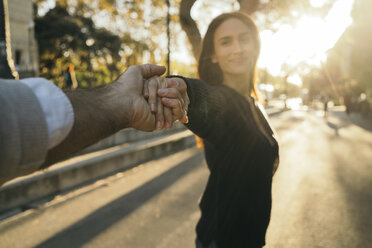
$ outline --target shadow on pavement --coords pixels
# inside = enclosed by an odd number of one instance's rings
[[[353,232],[355,236],[349,233],[350,239],[354,239],[354,247],[371,247],[372,242],[372,238],[371,234],[372,230],[372,213],[371,209],[372,197],[372,173],[368,171],[372,168],[368,167],[368,162],[365,162],[364,167],[361,165],[356,163],[355,165],[349,164],[345,164],[340,157],[340,159],[336,160],[335,167],[337,179],[343,193],[348,206],[347,209],[347,215],[346,217],[350,219],[355,231]],[[358,154],[357,149],[356,147],[355,153],[356,157]],[[359,170],[358,170],[354,167],[359,167]]]
[[[347,213],[343,218],[348,218],[353,227],[345,238],[353,240],[353,247],[370,247],[372,243],[372,238],[371,234],[372,230],[372,213],[371,209],[372,197],[372,185],[371,156],[366,152],[372,144],[372,142],[365,143],[358,139],[358,137],[354,137],[354,139],[343,140],[343,146],[341,144],[333,146],[333,165],[336,179],[347,204],[347,208],[342,210]],[[347,116],[346,113],[341,111],[342,112],[332,112],[333,115],[342,120],[343,125],[356,125],[363,128],[368,131],[372,131],[372,127],[368,126],[363,126],[362,122],[366,119],[359,120],[352,115]],[[340,147],[349,147],[346,149],[340,149]]]
[[[349,115],[350,119],[353,124],[358,126],[368,131],[372,132],[372,118],[369,118],[363,117],[359,114],[353,114],[353,112],[350,116]]]
[[[331,111],[328,113],[329,114],[324,116],[324,119],[328,127],[329,127],[335,131],[335,136],[339,136],[339,130],[346,127],[350,126],[351,123],[344,111]],[[337,121],[335,123],[334,121],[335,117]]]
[[[332,116],[336,117],[342,120],[342,121],[352,123],[352,124],[360,127],[368,131],[372,132],[372,118],[367,117],[363,117],[361,114],[357,113],[352,113],[348,115],[347,115],[345,111],[332,111]]]
[[[200,161],[203,161],[202,157],[202,153],[198,153],[187,159],[155,178],[143,185],[102,207],[89,215],[83,219],[45,241],[37,246],[38,248],[47,247],[82,247],[91,240],[102,232],[121,220],[141,206],[150,200],[155,196],[170,186],[182,177],[196,168],[201,165]]]

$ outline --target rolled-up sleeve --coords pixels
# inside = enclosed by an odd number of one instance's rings
[[[26,78],[19,81],[30,87],[36,96],[39,102],[44,114],[47,126],[48,134],[48,150],[54,147],[64,140],[71,130],[73,125],[74,119],[74,114],[72,106],[69,100],[62,90],[60,89],[54,84],[47,80],[43,78]]]
[[[37,98],[31,89],[27,86],[13,80],[0,80],[0,185],[6,181],[15,177],[30,173],[38,169],[40,165],[44,160],[47,152],[48,134],[44,114]]]

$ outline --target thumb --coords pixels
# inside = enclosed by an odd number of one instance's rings
[[[141,71],[142,76],[146,79],[155,76],[161,76],[166,70],[167,69],[163,66],[156,65],[152,64],[145,64],[143,65],[139,65],[139,67]]]

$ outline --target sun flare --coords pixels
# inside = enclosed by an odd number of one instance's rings
[[[319,66],[327,59],[327,51],[332,48],[348,26],[352,23],[351,12],[353,6],[354,0],[339,0],[336,1],[324,20],[318,17],[306,15],[300,18],[297,23],[290,25],[282,25],[276,33],[269,30],[263,30],[260,34],[262,45],[261,54],[258,63],[258,67],[265,68],[273,75],[280,75],[282,72],[282,65],[285,64],[292,69],[301,63],[305,63],[312,66]]]

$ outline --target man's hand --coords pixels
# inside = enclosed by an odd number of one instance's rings
[[[113,83],[105,86],[89,90],[85,90],[79,89],[65,92],[73,107],[75,119],[73,127],[68,136],[59,145],[48,151],[47,157],[41,168],[44,168],[54,163],[64,159],[86,147],[102,139],[107,137],[124,128],[133,127],[142,130],[149,131],[155,129],[155,117],[143,96],[143,83],[144,79],[154,76],[163,74],[165,71],[165,67],[147,64],[148,65],[132,66]]]
[[[119,92],[123,92],[124,96],[122,97],[128,98],[129,101],[122,99],[124,103],[129,106],[122,106],[128,111],[124,111],[128,114],[127,118],[129,126],[139,130],[147,131],[151,131],[156,128],[155,115],[151,110],[146,100],[143,95],[144,80],[156,76],[162,75],[165,71],[165,67],[149,64],[144,65],[132,66],[131,65],[125,73],[120,76],[114,84],[115,91]],[[117,99],[118,101],[121,99]]]

